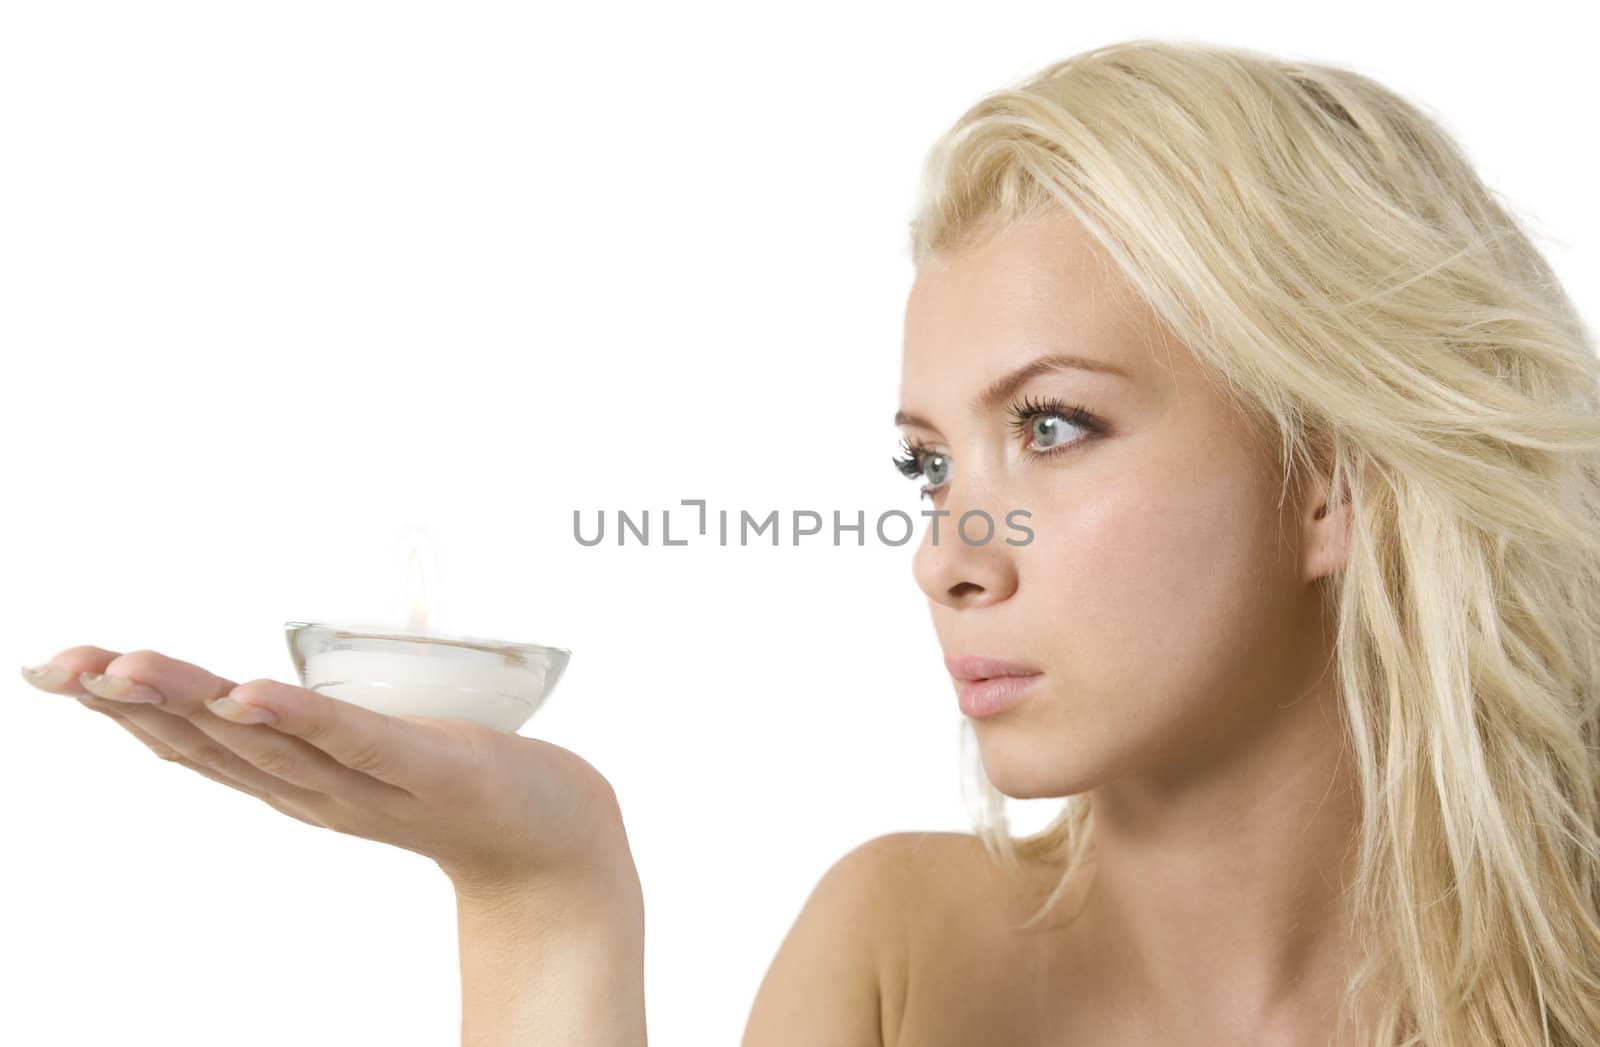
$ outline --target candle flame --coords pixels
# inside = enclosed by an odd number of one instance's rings
[[[408,554],[407,579],[407,596],[408,600],[406,632],[420,634],[428,634],[430,618],[438,619],[436,602],[438,593],[433,593],[434,599],[430,601],[430,593],[437,588],[437,556],[433,544],[425,533],[414,531],[407,534],[404,544]]]
[[[420,555],[414,548],[410,555],[408,571],[408,582],[409,602],[406,631],[414,633],[426,633],[428,616],[426,581]]]

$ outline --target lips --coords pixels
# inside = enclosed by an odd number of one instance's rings
[[[982,717],[995,714],[1019,702],[1042,676],[1042,672],[1033,666],[985,656],[964,655],[947,657],[945,663],[950,674],[958,683],[958,701],[962,713],[970,717]]]
[[[1032,666],[979,655],[948,656],[944,662],[950,675],[959,680],[980,680],[1002,677],[1030,676],[1039,674],[1041,670]]]

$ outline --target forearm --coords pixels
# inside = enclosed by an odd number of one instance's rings
[[[643,1047],[647,1043],[643,983],[644,921],[642,897],[636,882],[618,890],[575,896],[553,891],[487,895],[456,892],[462,985],[462,1047]]]

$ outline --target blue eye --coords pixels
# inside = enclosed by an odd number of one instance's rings
[[[1080,406],[1070,405],[1052,397],[1037,401],[1026,398],[1008,407],[1009,429],[1030,441],[1023,453],[1031,460],[1062,454],[1107,432],[1109,428],[1103,421]],[[897,468],[908,479],[926,478],[929,482],[920,488],[920,496],[929,498],[949,481],[954,462],[948,455],[902,438],[901,451],[893,460]],[[1071,439],[1067,428],[1078,428],[1084,435]]]
[[[1045,457],[1103,434],[1107,428],[1103,422],[1080,406],[1070,406],[1057,399],[1048,398],[1042,401],[1025,399],[1009,407],[1010,426],[1014,432],[1032,437],[1032,447],[1025,448],[1025,453],[1032,458]],[[1079,439],[1064,442],[1063,423],[1085,431],[1086,435]]]
[[[931,482],[920,489],[921,497],[930,497],[933,491],[948,481],[952,466],[948,456],[933,451],[920,444],[910,444],[903,440],[901,454],[893,458],[897,469],[908,478],[925,477]]]

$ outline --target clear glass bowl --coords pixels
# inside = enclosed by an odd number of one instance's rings
[[[303,687],[383,714],[420,716],[469,721],[508,733],[515,733],[545,701],[566,669],[571,652],[563,648],[474,638],[429,636],[382,629],[288,621],[284,629],[295,669]]]

